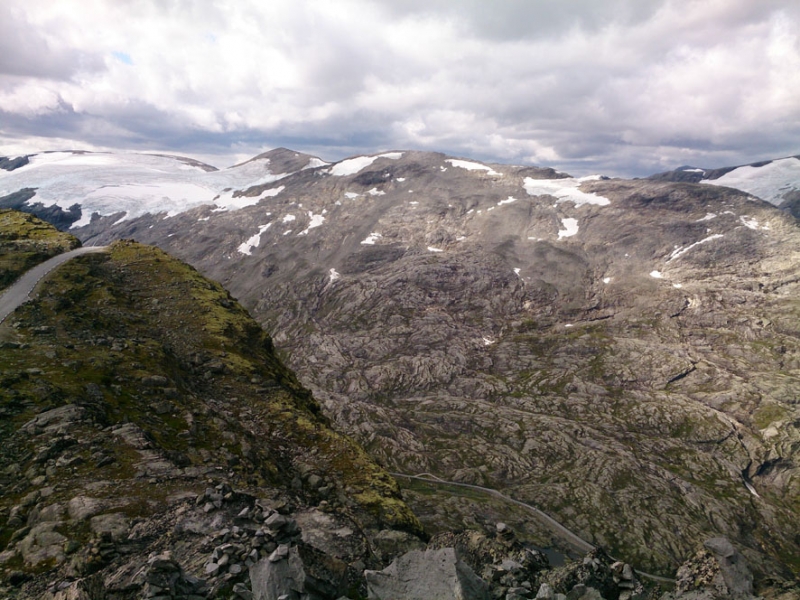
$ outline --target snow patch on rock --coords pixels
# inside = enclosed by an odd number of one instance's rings
[[[238,252],[244,255],[251,255],[252,249],[259,246],[261,235],[270,228],[272,224],[271,222],[264,225],[260,226],[257,234],[255,234],[249,238],[237,248]]]
[[[308,211],[308,216],[310,220],[309,224],[306,229],[300,232],[297,236],[307,235],[310,230],[317,227],[321,226],[324,222],[325,218],[322,214],[318,215],[314,215],[312,211]]]
[[[370,156],[361,156],[348,159],[335,164],[328,171],[331,175],[340,176],[354,175],[370,165],[379,158],[385,158],[395,160],[401,159],[403,152],[392,152]]]
[[[558,231],[558,238],[560,239],[568,237],[572,237],[578,233],[579,227],[578,220],[574,218],[561,218],[563,229]]]
[[[502,173],[495,171],[490,167],[477,162],[455,159],[446,159],[446,162],[450,163],[452,166],[468,170],[479,170],[486,171],[486,174],[492,176],[502,176]],[[446,167],[442,167],[442,171],[446,171]]]
[[[366,239],[360,242],[360,244],[365,245],[373,245],[383,236],[377,232],[372,232]]]
[[[723,234],[714,234],[707,237],[686,247],[681,247],[677,248],[672,252],[666,262],[670,262],[678,258],[690,250],[695,247],[709,242],[724,237]]]
[[[556,204],[563,202],[570,201],[577,207],[587,204],[601,206],[610,205],[610,199],[595,194],[583,192],[577,188],[585,181],[597,180],[601,176],[588,176],[581,178],[577,178],[542,180],[525,177],[523,186],[528,194],[532,196],[548,195],[557,198]]]

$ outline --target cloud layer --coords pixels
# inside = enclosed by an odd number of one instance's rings
[[[683,165],[722,166],[800,153],[800,5],[794,0],[547,0],[505,0],[501,3],[472,0],[287,0],[258,1],[116,0],[12,0],[0,4],[0,155],[59,148],[115,148],[168,151],[201,157],[221,167],[280,144],[335,160],[351,154],[388,149],[429,149],[489,160],[554,166],[579,175],[595,171],[623,175],[642,175]]]

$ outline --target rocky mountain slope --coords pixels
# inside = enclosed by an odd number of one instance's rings
[[[616,561],[601,550],[557,568],[551,568],[545,555],[522,543],[504,522],[455,533],[442,528],[426,545],[418,522],[399,497],[394,481],[349,440],[333,432],[312,398],[274,355],[271,341],[222,288],[155,248],[122,240],[102,253],[73,258],[46,278],[34,300],[20,307],[0,329],[0,432],[0,594],[4,599],[101,600],[144,598],[327,599],[341,598],[511,600],[581,598],[616,600],[752,597],[752,574],[728,540],[712,539],[681,569],[674,592],[665,594],[628,564]],[[0,235],[19,241],[64,243],[64,236],[29,215],[0,212]],[[773,587],[770,597],[788,599],[793,590]],[[3,256],[26,253],[23,246],[4,250]]]
[[[797,458],[800,439],[797,395],[800,360],[797,323],[800,240],[796,219],[770,204],[730,188],[669,181],[576,179],[548,170],[478,163],[431,153],[393,152],[300,170],[282,179],[227,193],[257,203],[232,211],[205,204],[174,215],[147,215],[119,222],[117,216],[101,217],[74,232],[95,244],[126,236],[161,246],[220,281],[272,332],[278,350],[320,401],[326,414],[365,445],[370,454],[391,470],[409,473],[428,471],[444,478],[500,488],[516,498],[537,505],[610,553],[663,573],[672,573],[686,554],[710,535],[728,535],[755,565],[759,578],[788,577],[800,564]],[[270,163],[303,157],[281,149],[261,157]]]

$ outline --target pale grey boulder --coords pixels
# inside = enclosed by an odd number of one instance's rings
[[[369,600],[489,600],[489,586],[474,573],[472,569],[458,558],[454,548],[443,548],[438,550],[412,551],[398,558],[382,571],[365,571],[368,595]]]

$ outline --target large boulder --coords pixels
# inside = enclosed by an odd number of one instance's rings
[[[412,551],[398,558],[382,571],[365,571],[369,599],[374,600],[480,600],[489,600],[489,589],[487,584],[475,574],[469,566],[458,558],[454,548],[443,548],[438,550]]]
[[[250,568],[249,573],[253,600],[318,600],[335,597],[341,593],[341,581],[344,575],[341,562],[308,548],[303,549],[286,544],[279,546],[271,555],[260,560]]]

